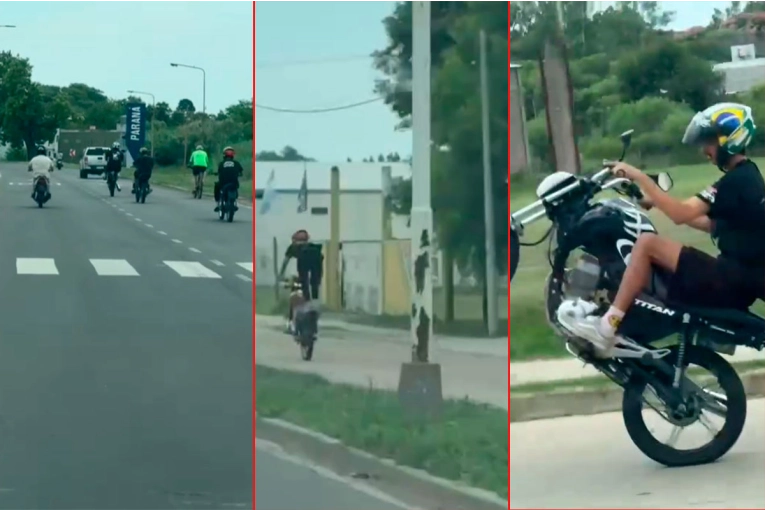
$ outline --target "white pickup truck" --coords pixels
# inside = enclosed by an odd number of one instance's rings
[[[106,147],[88,147],[84,150],[82,159],[80,161],[80,179],[87,179],[90,174],[102,175],[106,167],[106,154],[110,149]]]

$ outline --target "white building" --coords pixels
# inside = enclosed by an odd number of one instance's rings
[[[292,235],[297,229],[306,229],[315,242],[325,242],[330,240],[330,173],[333,166],[338,166],[340,181],[340,240],[343,244],[344,256],[351,256],[353,245],[372,244],[379,245],[385,237],[386,222],[390,222],[390,215],[385,214],[385,197],[393,178],[412,176],[409,163],[372,163],[256,162],[255,187],[257,192],[265,191],[272,171],[274,176],[273,190],[275,194],[267,212],[262,212],[263,198],[255,198],[255,226],[257,278],[258,285],[272,285],[274,281],[274,268],[282,263],[284,253]],[[298,197],[305,172],[308,192],[307,211],[298,213]]]
[[[714,65],[712,69],[724,75],[724,82],[725,92],[729,94],[748,91],[754,87],[765,83],[765,58],[756,58],[752,59],[721,63]]]

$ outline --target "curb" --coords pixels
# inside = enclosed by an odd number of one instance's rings
[[[473,488],[460,483],[435,477],[421,470],[401,466],[392,461],[376,457],[370,454],[348,446],[333,438],[279,419],[256,417],[256,437],[275,443],[287,452],[307,459],[344,477],[350,476],[362,480],[380,490],[393,494],[398,498],[419,508],[430,510],[504,510],[508,508],[507,501],[489,491]]]
[[[564,391],[514,396],[510,389],[510,422],[522,422],[571,416],[600,414],[610,412],[621,411],[623,389],[616,386],[612,388],[594,390]],[[748,398],[756,398],[765,396],[765,371],[755,371],[744,373],[741,377]]]

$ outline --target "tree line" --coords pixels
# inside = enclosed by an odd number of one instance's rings
[[[726,94],[723,76],[713,70],[713,64],[731,60],[730,46],[753,43],[761,54],[765,47],[765,23],[759,18],[746,15],[765,11],[764,2],[732,2],[726,10],[716,9],[707,26],[676,33],[668,29],[676,14],[662,9],[661,2],[620,2],[615,6],[588,17],[586,2],[561,2],[560,16],[574,94],[574,126],[585,169],[604,158],[610,158],[619,152],[618,134],[628,129],[635,129],[633,156],[643,166],[664,166],[697,162],[699,157],[694,150],[680,145],[685,128],[694,113],[720,101],[740,101],[753,106],[756,124],[765,127],[765,109],[759,106],[765,103],[765,85],[734,94]],[[511,42],[513,63],[522,65],[520,72],[533,170],[552,171],[539,63],[545,39],[558,31],[559,22],[556,2],[513,2],[511,6]],[[765,150],[765,130],[759,130],[752,150]]]
[[[12,153],[25,152],[28,157],[32,157],[36,144],[53,141],[57,129],[94,129],[114,130],[124,112],[126,103],[145,102],[140,98],[131,96],[120,99],[108,98],[102,91],[82,83],[75,83],[62,87],[42,84],[32,81],[32,65],[28,59],[3,51],[0,55],[0,142],[9,145]],[[157,164],[161,166],[183,165],[190,148],[200,143],[213,156],[219,154],[226,145],[234,145],[246,169],[250,169],[252,132],[252,99],[242,100],[214,115],[198,112],[190,99],[182,99],[174,109],[164,100],[147,106],[147,119],[154,118],[154,150]],[[147,146],[151,147],[151,136],[147,134]],[[152,129],[147,120],[147,130]]]

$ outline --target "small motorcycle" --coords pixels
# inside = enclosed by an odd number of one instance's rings
[[[110,197],[114,197],[115,192],[115,188],[118,186],[117,181],[118,177],[117,172],[106,170],[106,181],[109,191]]]
[[[233,222],[234,215],[238,208],[237,201],[238,193],[233,185],[226,185],[220,190],[220,194],[218,206],[218,210],[219,218],[221,221],[225,220],[229,222]]]
[[[49,191],[49,185],[48,180],[45,176],[39,175],[41,176],[37,176],[34,182],[34,189],[32,197],[38,205],[39,208],[42,208],[45,203],[52,197]]]
[[[292,330],[290,332],[295,342],[300,346],[301,358],[306,361],[312,361],[315,344],[318,338],[318,323],[320,314],[318,304],[314,301],[306,301],[303,295],[302,287],[297,278],[293,278],[284,282],[284,287],[290,290],[290,297],[289,301],[292,312],[293,322]]]
[[[604,314],[614,299],[636,241],[642,233],[658,233],[649,216],[634,204],[643,198],[642,191],[630,180],[616,176],[606,167],[592,176],[580,176],[561,171],[548,175],[536,189],[537,201],[511,214],[510,273],[511,281],[517,270],[521,246],[535,246],[550,238],[547,258],[551,271],[544,285],[544,304],[547,323],[560,337],[568,352],[585,363],[593,366],[623,389],[622,408],[623,421],[633,443],[648,457],[669,467],[710,463],[725,455],[734,445],[742,432],[747,414],[747,396],[742,381],[730,363],[717,353],[732,355],[738,346],[762,350],[765,346],[765,318],[745,310],[696,308],[668,300],[667,294],[669,274],[655,267],[649,285],[628,310],[618,330],[623,340],[610,359],[600,359],[593,352],[590,344],[572,335],[564,324],[572,318]],[[698,422],[707,427],[710,415],[720,418],[725,422],[706,445],[690,450],[682,450],[658,440],[646,423],[643,410],[650,407],[675,428],[669,439],[676,441],[683,428]],[[552,223],[540,241],[522,244],[520,238],[529,224],[546,217]],[[715,378],[722,391],[712,391],[690,379],[689,365],[695,365]],[[673,184],[670,176],[664,173],[650,176],[662,190],[669,191]],[[623,150],[619,161],[623,160],[631,141],[632,130],[621,135]],[[595,200],[596,196],[609,189],[625,197]],[[674,336],[676,340],[668,345],[666,340]]]
[[[149,193],[149,186],[148,182],[144,179],[138,179],[134,187],[135,198],[137,203],[145,203],[147,197]]]
[[[60,158],[56,160],[56,166],[57,170],[61,170],[63,167],[63,162]]]

